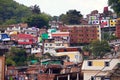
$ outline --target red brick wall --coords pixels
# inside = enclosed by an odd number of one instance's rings
[[[91,25],[92,26],[88,25],[85,26],[84,24],[84,26],[80,25],[79,26],[75,27],[77,26],[72,27],[66,26],[62,26],[60,27],[60,31],[65,32],[70,32],[70,43],[88,43],[92,40],[98,39],[97,38],[97,26]]]
[[[116,37],[120,38],[120,25],[117,25],[116,28]]]
[[[55,74],[38,74],[38,80],[54,80],[55,76]]]

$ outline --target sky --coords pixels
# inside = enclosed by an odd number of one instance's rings
[[[86,15],[91,13],[91,11],[96,10],[97,10],[101,13],[103,12],[103,8],[109,5],[107,3],[108,0],[14,0],[17,2],[21,4],[23,4],[29,7],[32,5],[36,5],[35,4],[39,6],[42,13],[43,12],[44,12],[51,15],[52,16],[58,16],[62,14],[65,14],[67,11],[75,9],[78,11],[80,11],[82,15],[86,16]]]

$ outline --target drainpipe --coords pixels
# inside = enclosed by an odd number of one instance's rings
[[[57,80],[59,80],[59,77],[57,75]]]
[[[49,75],[51,72],[50,71],[50,67],[49,70]]]
[[[68,80],[70,80],[70,74],[68,74]]]
[[[79,80],[79,73],[77,73],[77,79],[75,80]]]

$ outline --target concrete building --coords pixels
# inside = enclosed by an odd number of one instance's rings
[[[31,54],[38,54],[42,53],[42,49],[39,47],[33,47],[35,48],[31,48]]]
[[[50,21],[49,24],[51,27],[51,28],[58,29],[59,27],[59,25],[63,25],[63,23],[62,22],[54,21]]]
[[[54,32],[56,33],[52,33],[52,38],[54,39],[55,43],[55,48],[64,47],[69,47],[70,39],[70,33],[68,32]]]
[[[29,26],[25,23],[22,23],[18,24],[14,24],[9,26],[5,31],[7,33],[14,32],[15,31],[19,33],[23,32],[22,31],[22,29],[27,28]]]
[[[36,39],[38,38],[30,34],[19,34],[15,36],[13,40],[15,40],[18,44],[19,45],[31,45],[36,43],[38,39]]]
[[[55,47],[54,40],[55,39],[45,39],[43,45],[43,53],[45,53],[49,52],[49,53],[53,52]]]
[[[52,37],[52,39],[48,39],[48,34],[45,35],[45,37],[43,36],[44,42],[43,43],[45,44],[43,45],[44,46],[44,50],[43,53],[49,52],[49,53],[54,53],[55,50],[54,49],[56,48],[65,48],[65,47],[69,47],[69,43],[70,43],[70,36],[69,36],[70,35],[69,32],[53,32],[53,33],[51,33],[51,37]],[[47,35],[47,37],[46,36]],[[45,38],[45,39],[44,39]]]
[[[26,34],[30,34],[36,36],[38,36],[39,30],[39,28],[33,27],[31,28],[23,28],[23,30],[22,31]]]
[[[76,47],[69,47],[67,48],[59,48],[55,49],[56,53],[54,53],[54,56],[63,56],[67,55],[69,58],[69,60],[70,62],[79,63],[83,61],[83,55],[82,57],[81,49]]]
[[[110,78],[113,73],[114,73],[118,66],[118,64],[120,61],[119,59],[97,59],[95,60],[85,60],[83,63],[82,67],[82,71],[84,76],[83,75],[84,79],[82,80],[112,80]]]
[[[47,29],[39,29],[39,36],[43,34],[43,33],[47,33]]]

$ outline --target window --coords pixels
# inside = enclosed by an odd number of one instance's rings
[[[48,48],[45,48],[45,50],[48,50]]]
[[[56,46],[60,46],[59,42],[57,45],[56,43]]]
[[[96,79],[92,76],[91,75],[91,80],[95,80]]]
[[[10,70],[9,73],[12,74],[14,73],[14,70]]]
[[[92,61],[88,61],[88,66],[92,66]]]
[[[75,59],[79,59],[79,56],[77,55],[75,55]]]
[[[113,24],[110,25],[113,26]]]
[[[110,65],[109,62],[105,62],[105,66],[109,66]]]
[[[38,48],[35,49],[38,50]]]
[[[52,46],[52,44],[49,45]]]

